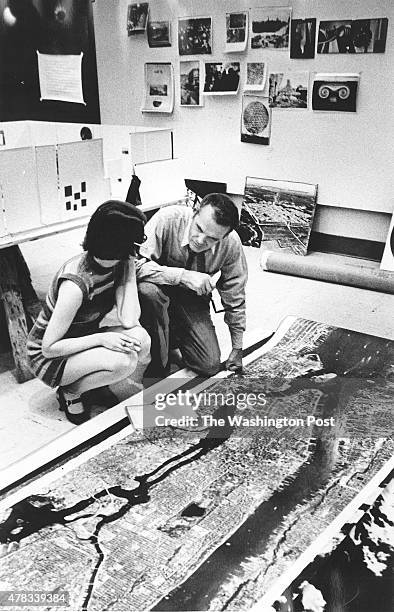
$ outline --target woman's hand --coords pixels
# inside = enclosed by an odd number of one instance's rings
[[[140,341],[136,338],[131,337],[124,333],[115,331],[111,332],[106,332],[100,333],[101,343],[102,346],[110,350],[127,353],[131,353],[134,349],[137,353],[141,350],[141,345]]]

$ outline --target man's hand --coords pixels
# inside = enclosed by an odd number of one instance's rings
[[[238,373],[242,372],[242,349],[232,349],[232,350],[228,358],[225,363],[225,369],[228,370]]]
[[[215,287],[215,283],[209,274],[204,273],[185,269],[182,274],[181,279],[181,284],[186,287],[196,292],[197,295],[206,295],[210,294]]]

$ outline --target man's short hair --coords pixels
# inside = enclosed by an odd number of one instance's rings
[[[239,224],[239,215],[237,207],[228,195],[219,193],[212,193],[205,196],[200,203],[200,210],[207,205],[211,205],[214,210],[215,222],[222,226],[229,227],[230,231],[236,229]]]

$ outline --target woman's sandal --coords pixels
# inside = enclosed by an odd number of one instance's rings
[[[74,399],[68,399],[62,387],[58,387],[56,394],[59,404],[59,410],[64,411],[67,418],[72,424],[78,425],[90,419],[90,409],[83,402],[80,396],[74,397]],[[83,410],[76,412],[70,412],[69,408],[72,406],[77,406],[79,403]]]

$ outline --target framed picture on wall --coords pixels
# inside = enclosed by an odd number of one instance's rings
[[[290,38],[290,59],[312,59],[315,55],[316,33],[316,18],[310,18],[308,19],[291,19]]]
[[[127,20],[127,30],[129,36],[135,34],[144,33],[146,30],[148,18],[149,8],[149,3],[137,3],[128,5]]]
[[[144,98],[142,108],[142,112],[172,113],[174,106],[174,84],[173,67],[171,63],[145,63],[145,87]]]
[[[212,54],[212,21],[211,17],[199,17],[197,18],[180,18],[178,21],[178,39],[179,55]]]
[[[240,62],[206,62],[205,65],[204,95],[227,95],[236,94],[238,91],[240,78]]]
[[[148,21],[147,30],[147,35],[149,47],[153,48],[162,47],[171,47],[171,25],[170,21]]]
[[[203,105],[202,87],[201,70],[201,62],[198,60],[193,60],[189,61],[180,61],[180,106],[198,107]]]
[[[287,49],[289,45],[289,31],[290,27],[291,7],[273,7],[255,8],[251,10],[250,23],[250,35],[251,49],[271,48],[272,49]]]
[[[283,109],[307,109],[308,105],[309,72],[296,72],[289,71],[283,72],[270,73],[269,78],[269,101],[271,107]]]
[[[271,120],[272,112],[269,103],[268,97],[255,95],[245,94],[242,97],[241,132],[241,142],[265,145],[269,145],[270,141],[271,125]]]

